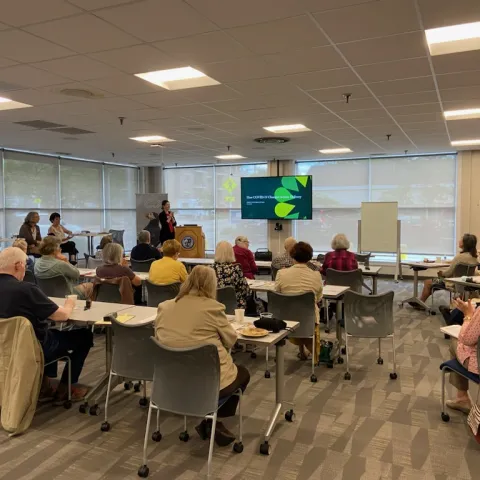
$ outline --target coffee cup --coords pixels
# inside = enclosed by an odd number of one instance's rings
[[[268,312],[264,312],[260,314],[260,318],[265,319],[273,319],[273,314]]]
[[[246,309],[235,309],[235,321],[238,323],[242,323],[244,322],[245,310]]]

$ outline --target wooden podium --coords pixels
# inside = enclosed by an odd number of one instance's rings
[[[180,257],[187,258],[205,258],[205,238],[201,226],[177,226],[175,229],[175,238],[181,245]]]

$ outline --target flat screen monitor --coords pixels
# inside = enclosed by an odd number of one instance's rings
[[[301,176],[257,177],[245,177],[241,178],[241,209],[242,219],[294,220],[312,220],[312,176],[306,175]]]

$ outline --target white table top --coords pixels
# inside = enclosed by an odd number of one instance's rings
[[[333,299],[337,298],[341,296],[351,288],[347,286],[345,286],[325,285],[323,288],[323,296],[324,298]]]
[[[425,269],[435,269],[449,267],[450,265],[449,263],[441,262],[427,262],[429,263],[421,262],[401,262],[401,265],[420,268]]]
[[[460,333],[461,327],[460,325],[456,325],[445,326],[440,328],[440,331],[445,334],[449,335],[454,338],[458,339]]]
[[[96,277],[96,270],[92,269],[82,268],[78,268],[81,277],[90,278],[92,278]],[[149,273],[147,272],[134,272],[137,276],[141,278],[142,282],[148,279]]]
[[[351,288],[347,286],[339,286],[325,285],[323,288],[323,297],[332,299],[337,298],[341,296]],[[275,283],[276,282],[272,281],[254,280],[248,279],[248,283],[251,289],[255,291],[263,292],[274,291]]]
[[[73,236],[78,237],[93,237],[100,236],[111,235],[110,233],[106,232],[93,232],[87,233],[83,232],[79,232],[77,233],[73,233]]]
[[[467,278],[472,278],[472,280],[474,281],[468,282],[463,279],[465,277],[458,277],[446,278],[445,281],[460,285],[478,287],[480,290],[480,276],[474,276],[470,277]]]
[[[178,260],[188,265],[211,265],[214,263],[214,259],[210,258],[186,258],[182,257]],[[271,261],[256,261],[256,265],[259,267],[266,268],[271,268]]]
[[[374,276],[378,275],[382,267],[380,266],[370,266],[368,270],[365,266],[365,265],[361,264],[363,265],[359,265],[359,269],[363,270],[362,271],[362,274],[366,276]]]
[[[269,346],[274,345],[284,338],[289,334],[291,330],[294,330],[299,327],[299,322],[287,321],[287,326],[290,330],[283,330],[277,333],[270,333],[267,336],[258,338],[245,337],[240,334],[239,331],[255,321],[259,317],[245,317],[244,322],[240,324],[240,323],[235,322],[235,315],[227,315],[227,319],[228,318],[233,328],[237,331],[238,339],[238,343],[245,343],[257,345],[265,347]]]
[[[120,311],[121,314],[134,315],[134,317],[126,322],[126,324],[131,325],[143,325],[151,323],[156,319],[157,313],[157,308],[152,307],[140,306],[124,306],[128,308]]]
[[[77,300],[75,308],[72,313],[70,320],[77,322],[92,324],[103,320],[103,317],[111,313],[119,312],[133,307],[130,305],[124,305],[116,303],[99,302],[93,301],[90,310],[84,310],[85,304],[85,300]],[[65,298],[53,297],[49,298],[58,305],[63,306],[65,302]]]

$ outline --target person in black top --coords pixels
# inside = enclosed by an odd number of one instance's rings
[[[151,245],[151,236],[149,232],[145,230],[141,230],[138,235],[138,243],[132,250],[130,255],[132,260],[139,261],[157,260],[163,257],[159,250]]]
[[[151,236],[150,244],[156,247],[160,245],[160,236],[161,230],[159,220],[159,214],[154,212],[149,212],[146,216],[149,221],[149,223],[145,226],[144,230],[148,231]]]
[[[25,272],[27,256],[22,250],[16,247],[9,247],[0,252],[0,318],[9,318],[19,316],[27,318],[32,324],[37,338],[41,345],[46,363],[60,357],[69,355],[71,362],[71,375],[72,385],[77,384],[85,360],[93,343],[93,337],[90,329],[80,329],[68,331],[49,329],[49,320],[64,322],[68,320],[75,306],[75,300],[67,298],[63,307],[59,306],[53,302],[40,290],[38,286],[28,282],[23,282]],[[40,395],[41,400],[53,399],[55,405],[62,405],[68,396],[68,366],[66,365],[58,387],[55,393],[49,383],[48,377],[56,377],[56,363],[46,367]],[[88,390],[84,387],[72,386],[72,401],[82,400]]]
[[[170,211],[170,204],[168,200],[162,200],[162,212],[159,213],[159,219],[161,227],[160,238],[161,244],[170,239],[175,239],[175,227],[177,224],[173,212]]]

